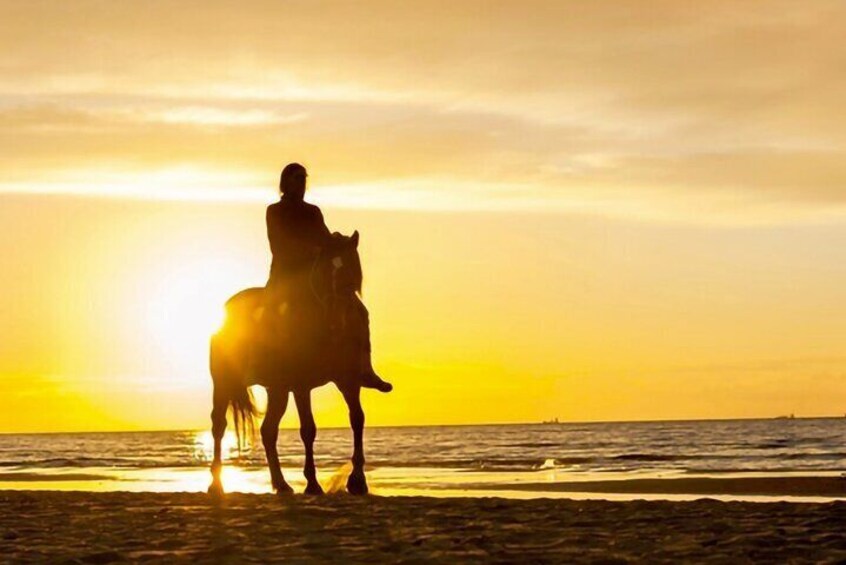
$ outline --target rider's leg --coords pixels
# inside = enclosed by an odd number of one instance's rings
[[[372,364],[372,357],[369,322],[369,313],[363,302],[357,297],[354,298],[353,309],[356,320],[354,324],[355,330],[358,335],[356,337],[360,341],[362,349],[361,360],[360,382],[361,386],[378,390],[382,392],[390,392],[393,387],[389,382],[383,380],[374,370]]]
[[[274,337],[269,341],[275,346],[281,346],[290,339],[292,329],[296,324],[292,319],[295,303],[301,303],[302,299],[297,293],[297,281],[290,277],[279,277],[269,279],[265,287],[265,293],[261,311],[260,322],[265,331]]]

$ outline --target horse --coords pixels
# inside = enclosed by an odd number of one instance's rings
[[[281,472],[277,450],[278,428],[287,407],[289,393],[293,393],[300,420],[300,436],[305,448],[304,475],[307,481],[305,494],[321,494],[323,490],[317,480],[313,449],[317,430],[312,411],[310,391],[333,381],[346,400],[353,437],[352,471],[347,481],[347,491],[353,494],[366,494],[368,490],[364,469],[363,433],[365,418],[360,399],[359,372],[363,353],[359,337],[361,305],[362,273],[358,249],[359,235],[357,231],[350,237],[333,234],[333,244],[316,256],[304,282],[324,315],[323,329],[307,328],[285,301],[272,300],[268,295],[269,290],[263,287],[248,288],[233,295],[225,304],[225,320],[220,330],[211,337],[209,363],[213,387],[212,430],[214,449],[209,493],[223,494],[221,444],[227,424],[227,412],[231,410],[239,448],[248,430],[254,431],[254,422],[257,412],[249,387],[258,383],[267,390],[267,407],[260,429],[273,489],[279,494],[294,493]]]

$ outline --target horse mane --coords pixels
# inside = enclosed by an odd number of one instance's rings
[[[353,259],[352,264],[350,267],[354,283],[354,290],[361,296],[363,296],[363,272],[359,253],[357,247],[353,248],[351,255]]]

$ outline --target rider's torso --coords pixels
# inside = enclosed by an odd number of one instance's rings
[[[267,210],[267,226],[272,256],[270,275],[271,281],[279,279],[299,278],[302,273],[310,268],[314,259],[316,249],[323,245],[328,232],[318,207],[301,201],[287,200],[283,197],[280,201],[269,206]]]

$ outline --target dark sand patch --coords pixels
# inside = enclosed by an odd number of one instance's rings
[[[555,492],[624,494],[653,494],[761,496],[793,496],[839,498],[846,498],[846,477],[798,477],[693,478],[635,479],[572,482],[516,483],[510,485],[496,484],[481,484],[466,486],[464,488],[487,490],[509,490]]]

